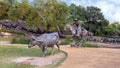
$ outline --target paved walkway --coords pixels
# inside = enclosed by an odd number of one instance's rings
[[[10,44],[12,42],[8,41],[0,41],[0,45],[5,44]]]

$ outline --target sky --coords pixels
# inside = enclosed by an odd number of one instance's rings
[[[85,7],[90,6],[95,6],[101,9],[101,11],[105,17],[105,18],[111,22],[117,22],[115,21],[120,22],[120,0],[60,0],[66,2],[69,6],[72,2],[73,3],[77,5],[80,5]]]
[[[69,4],[73,3],[77,5],[80,5],[84,7],[91,6],[95,6],[101,9],[101,11],[105,17],[105,18],[111,22],[120,22],[120,0],[60,0],[67,3],[65,4],[71,5]]]

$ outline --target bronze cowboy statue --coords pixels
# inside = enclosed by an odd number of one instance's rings
[[[72,33],[71,38],[71,47],[75,46],[79,47],[82,46],[83,39],[84,40],[87,38],[89,31],[88,31],[83,27],[82,26],[83,22],[77,19],[76,20],[75,18],[74,23],[70,24],[66,24],[64,28],[65,31],[71,31],[71,35]],[[77,37],[77,39],[79,40],[75,41]]]
[[[75,25],[75,35],[73,36],[79,36],[77,35],[80,29],[81,32],[81,27],[82,21],[81,21],[77,19],[75,19],[73,25]]]

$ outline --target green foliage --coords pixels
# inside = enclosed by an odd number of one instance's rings
[[[82,39],[79,37],[74,37],[73,40],[76,40],[74,41],[78,42]]]
[[[27,65],[18,65],[15,63],[0,63],[1,68],[35,68],[35,66]]]
[[[71,37],[67,36],[63,41],[62,39],[61,45],[67,45],[71,43]],[[78,42],[82,39],[79,37],[74,37],[73,40],[77,42]]]
[[[83,39],[82,46],[83,47],[93,47],[98,48],[98,46],[97,45],[88,43],[84,40]],[[71,43],[71,42],[70,38],[71,39],[68,35],[66,38],[67,39],[62,40],[61,45],[67,45]],[[77,42],[78,42],[82,39],[80,37],[76,37],[73,39]]]
[[[24,20],[28,17],[27,14],[29,14],[30,10],[31,12],[31,8],[32,6],[25,0],[23,0],[22,3],[18,2],[15,2],[9,9],[8,13],[9,19],[11,19],[15,21],[20,20],[18,19]]]
[[[22,36],[22,37],[13,38],[11,42],[13,44],[28,44],[28,40],[26,38]]]
[[[100,35],[104,32],[101,31],[105,30],[103,28],[107,26],[109,23],[110,22],[106,20],[103,15],[101,11],[102,10],[96,7],[90,6],[91,7],[87,7],[85,13],[86,21],[88,21],[84,24],[86,24],[85,27],[86,29],[94,33],[94,35]]]
[[[62,24],[65,23],[66,18],[68,14],[68,8],[66,4],[62,2],[58,2],[57,0],[35,0],[34,2],[34,6],[36,10],[38,15],[39,15],[39,17],[41,20],[42,25],[44,26],[44,30],[56,30],[56,26],[59,25],[62,29],[64,25]]]
[[[105,28],[104,33],[105,31],[105,36],[120,36],[120,26],[119,22],[115,22],[111,24],[110,24],[106,27]]]
[[[33,4],[31,4],[27,1],[29,0],[22,0],[21,2],[15,1],[12,2],[12,5],[11,5],[7,14],[8,14],[8,18],[14,21],[16,21],[20,19],[21,20],[23,20],[27,22],[27,26],[25,27],[29,28],[38,29],[38,28],[45,31],[54,30],[56,30],[56,26],[59,25],[61,29],[62,28],[64,27],[64,23],[66,22],[66,19],[68,15],[68,11],[69,11],[68,7],[64,2],[60,2],[59,0],[59,2],[56,0],[34,0]]]
[[[97,48],[99,47],[95,44],[92,44],[84,42],[82,45],[82,47],[89,47],[93,48]]]
[[[61,45],[65,45],[70,44],[71,40],[69,39],[71,39],[68,35],[66,38],[61,41]]]
[[[89,6],[85,8],[85,7],[78,5],[80,6],[78,6],[74,4],[69,5],[71,6],[67,6],[66,3],[56,0],[34,0],[31,5],[28,0],[4,0],[6,1],[2,0],[4,1],[0,1],[0,19],[11,19],[13,21],[22,20],[26,22],[26,28],[31,28],[35,30],[39,29],[44,32],[45,31],[56,31],[56,26],[59,26],[61,30],[62,29],[63,29],[65,24],[71,22],[69,23],[73,22],[73,20],[77,18],[78,19],[84,21],[84,24],[82,26],[86,28],[89,31],[94,33],[94,35],[106,36],[109,35],[120,36],[120,28],[119,24],[114,24],[108,25],[109,23],[110,22],[106,20],[102,12],[101,13],[101,9],[93,6]],[[11,31],[14,33],[17,33],[13,31]]]
[[[4,1],[0,1],[0,19],[4,19],[8,18],[8,12],[10,5],[9,3]]]
[[[86,8],[83,7],[79,5],[79,6],[74,5],[76,4],[72,4],[69,6],[70,12],[69,11],[70,15],[69,13],[69,19],[72,20],[77,18],[78,19],[84,21],[84,24],[82,26],[84,27],[89,31],[94,33],[94,35],[104,35],[103,30],[104,30],[104,26],[105,27],[109,24],[109,20],[108,22],[104,17],[104,16],[101,11],[102,10],[96,7],[90,6]]]
[[[76,4],[71,4],[69,7],[69,11],[70,9],[69,14],[69,19],[72,19],[73,20],[77,18],[78,19],[84,21],[86,20],[84,15],[85,11],[85,8],[79,5],[79,6],[74,5]]]

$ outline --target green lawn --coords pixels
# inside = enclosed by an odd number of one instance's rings
[[[0,41],[11,41],[13,39],[11,38],[4,38],[0,37]]]
[[[0,68],[34,68],[34,66],[26,65],[19,65],[15,63],[10,62],[10,58],[11,59],[18,57],[22,57],[26,56],[33,57],[41,57],[42,55],[41,49],[38,47],[37,46],[32,48],[28,48],[27,45],[19,46],[21,45],[12,46],[14,45],[0,45]],[[51,51],[51,48],[48,48],[46,56],[47,54],[47,56],[50,55]],[[57,53],[57,50],[55,50],[55,53]]]

